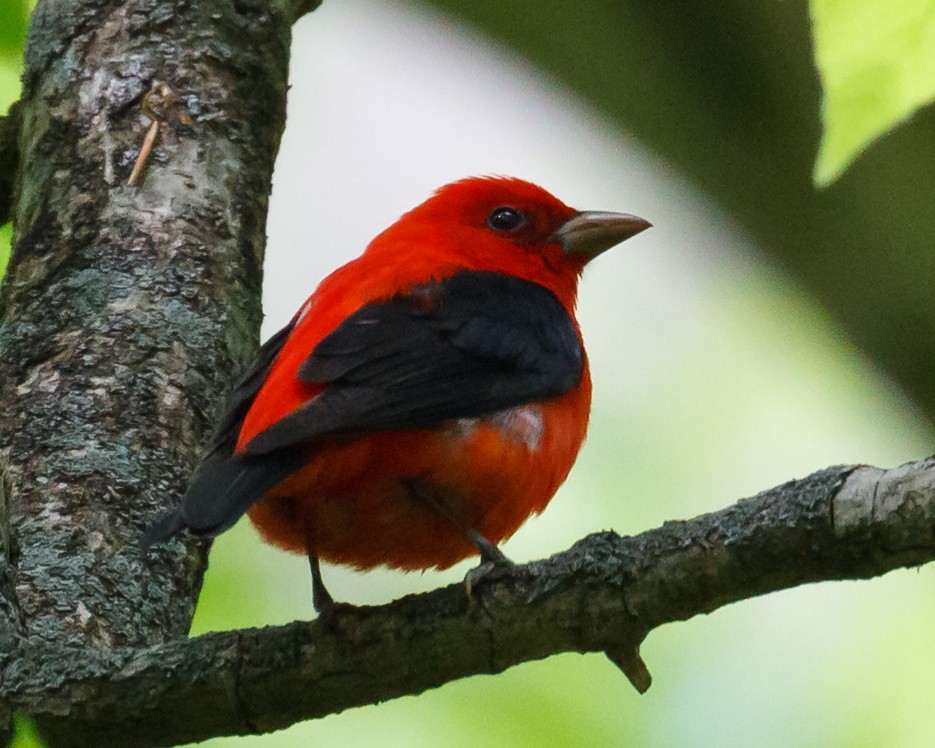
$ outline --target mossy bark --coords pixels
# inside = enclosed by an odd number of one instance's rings
[[[36,9],[28,37],[20,118],[13,254],[0,298],[0,453],[3,484],[0,650],[4,687],[27,675],[54,684],[67,660],[79,658],[88,672],[115,666],[113,653],[186,636],[205,565],[206,545],[190,539],[144,553],[138,541],[147,524],[179,499],[231,374],[246,362],[257,346],[266,213],[272,168],[284,123],[291,17],[267,0],[236,0],[230,3],[148,0],[43,0]],[[150,125],[159,118],[159,134],[142,182],[133,188],[125,183]],[[147,92],[156,84],[167,83],[179,98],[173,112],[144,107]]]

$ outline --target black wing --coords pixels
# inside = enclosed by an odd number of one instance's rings
[[[254,460],[241,458],[233,454],[242,423],[256,395],[295,324],[295,319],[263,343],[253,362],[236,381],[226,401],[224,411],[203,459],[195,473],[179,508],[161,519],[147,531],[143,541],[144,547],[166,540],[185,526],[197,533],[219,533],[233,525],[254,501],[301,465],[299,455],[286,450],[275,459]],[[244,498],[237,502],[237,497],[254,497],[244,504]]]
[[[575,324],[554,294],[542,286],[502,274],[466,270],[447,279],[413,288],[409,293],[361,308],[319,343],[298,370],[301,380],[325,385],[323,393],[253,438],[246,447],[246,455],[263,455],[331,436],[432,426],[449,419],[477,417],[534,400],[560,395],[579,383],[583,366],[582,351]]]
[[[292,326],[287,327],[263,346],[256,364],[245,373],[229,399],[228,408],[206,458],[197,471],[180,509],[157,524],[147,535],[148,542],[159,542],[186,526],[198,533],[216,534],[228,528],[268,490],[300,467],[308,444],[324,438],[417,427],[431,427],[450,419],[476,417],[535,400],[563,394],[579,383],[584,365],[576,325],[552,292],[537,284],[491,272],[464,271],[447,279],[418,286],[387,301],[366,305],[349,317],[314,348],[297,373],[302,380],[325,385],[320,395],[251,439],[243,455],[233,455],[241,424]]]

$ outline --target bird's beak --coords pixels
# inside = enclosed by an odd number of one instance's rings
[[[551,237],[551,241],[560,242],[566,255],[580,255],[588,261],[605,251],[652,226],[649,221],[633,215],[608,212],[587,211],[579,213],[563,224]]]

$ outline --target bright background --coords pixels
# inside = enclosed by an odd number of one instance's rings
[[[570,91],[507,48],[420,4],[385,0],[327,2],[296,26],[288,125],[275,177],[265,281],[266,336],[285,323],[325,273],[361,252],[369,238],[440,185],[469,174],[510,174],[536,181],[576,208],[628,211],[651,219],[655,228],[600,258],[583,276],[579,314],[592,363],[595,394],[590,437],[570,478],[544,514],[528,523],[504,549],[516,561],[545,557],[595,530],[637,533],[670,519],[690,517],[830,464],[864,462],[890,466],[932,453],[934,431],[897,388],[844,334],[820,304],[785,273],[711,198]],[[470,678],[424,694],[305,723],[268,737],[209,741],[210,746],[795,746],[931,746],[935,727],[935,652],[930,633],[935,616],[935,567],[864,582],[815,585],[746,602],[651,634],[642,650],[655,684],[642,698],[602,656],[567,655],[518,667],[500,676]],[[260,545],[250,527],[242,523],[216,542],[193,632],[280,623],[312,615],[306,562]],[[326,566],[326,583],[339,600],[375,603],[461,579],[468,564],[441,574],[357,573]],[[0,64],[0,93],[7,102],[16,97],[15,49]]]

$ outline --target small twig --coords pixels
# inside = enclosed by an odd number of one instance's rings
[[[155,119],[151,124],[147,132],[135,163],[127,182],[128,186],[133,186],[137,184],[143,173],[159,132],[161,123]]]
[[[639,646],[633,646],[626,648],[618,649],[608,648],[605,653],[609,660],[620,669],[640,694],[646,693],[651,685],[652,677],[645,663],[642,659],[639,650]]]
[[[191,126],[193,121],[185,105],[166,81],[155,81],[142,99],[141,106],[142,111],[151,121],[139,153],[127,182],[130,187],[139,184],[162,126],[168,124]]]

